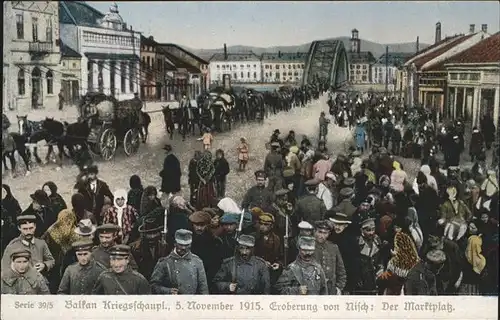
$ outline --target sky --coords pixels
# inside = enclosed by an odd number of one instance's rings
[[[225,42],[228,46],[241,45],[260,47],[295,45],[305,44],[311,41],[342,36],[349,36],[353,28],[359,29],[359,38],[384,44],[408,42],[415,42],[418,35],[421,43],[433,44],[434,40],[435,24],[439,21],[442,25],[442,36],[468,32],[470,24],[476,24],[476,30],[480,30],[482,24],[488,24],[488,33],[498,32],[500,28],[500,4],[496,1],[475,2],[461,1],[457,2],[447,1],[440,2],[420,1],[396,2],[353,2],[263,1],[205,2],[201,1],[185,2],[150,2],[146,1],[134,2],[121,2],[117,1],[119,12],[126,23],[147,36],[151,35],[159,42],[168,42],[198,49],[221,48]],[[107,13],[112,2],[104,1],[88,1],[87,3],[103,13]]]

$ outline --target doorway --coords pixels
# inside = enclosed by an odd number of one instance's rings
[[[41,72],[39,68],[35,67],[32,72],[31,76],[32,80],[32,96],[31,94],[32,102],[32,108],[34,109],[38,109],[39,107],[43,107],[43,92],[42,87]]]

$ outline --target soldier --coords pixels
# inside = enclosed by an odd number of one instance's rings
[[[92,290],[94,287],[100,274],[106,270],[105,266],[95,261],[92,257],[92,251],[93,243],[91,239],[84,239],[74,242],[72,245],[78,261],[75,263],[67,267],[62,278],[57,292],[58,294],[75,295],[88,295],[92,294]]]
[[[32,267],[30,250],[23,248],[17,248],[12,250],[9,256],[11,263],[6,269],[2,267],[1,282],[1,294],[31,295],[50,294],[50,293],[46,280],[36,269]]]
[[[271,142],[271,151],[266,155],[264,163],[264,170],[268,178],[268,189],[273,193],[283,187],[284,180],[283,179],[283,172],[285,165],[282,156],[280,152],[280,147],[281,147],[279,142]]]
[[[270,294],[270,275],[265,261],[261,258],[257,257],[253,254],[255,243],[255,237],[248,235],[241,235],[238,239],[238,247],[237,254],[233,257],[224,260],[220,270],[219,270],[214,279],[214,285],[218,292],[222,294],[259,295],[266,294]]]
[[[201,259],[190,251],[192,240],[192,232],[184,229],[178,229],[175,234],[175,248],[168,256],[159,260],[155,268],[151,277],[151,283],[153,294],[171,294],[175,295],[180,294],[190,295],[195,294],[209,294],[205,270]]]
[[[354,199],[355,195],[354,190],[351,188],[342,188],[340,191],[339,196],[339,200],[341,200],[332,210],[335,212],[340,212],[344,213],[347,217],[348,219],[352,219],[352,218],[355,213],[357,209],[352,203],[353,198]]]
[[[340,295],[346,284],[347,277],[342,257],[338,246],[327,240],[330,235],[331,227],[327,221],[318,221],[316,224],[315,234],[316,244],[314,255],[315,260],[320,263],[324,270],[327,281],[328,291],[330,295]]]
[[[221,242],[222,240],[221,255],[222,259],[230,258],[234,253],[237,243],[235,237],[235,233],[238,227],[239,219],[239,215],[230,213],[226,213],[220,218],[220,223],[222,226],[223,230],[220,236]]]
[[[281,267],[287,263],[284,260],[284,247],[281,238],[273,231],[274,227],[274,218],[272,214],[268,213],[264,213],[259,216],[259,229],[256,236],[254,252],[256,256],[261,258],[265,261],[270,273],[271,285],[274,285],[278,278]]]
[[[301,220],[306,221],[312,224],[316,221],[324,219],[326,211],[326,207],[323,201],[316,197],[319,181],[314,179],[312,179],[305,182],[306,190],[306,195],[305,195],[298,199],[295,208],[295,214],[297,219]]]
[[[104,224],[97,227],[96,230],[98,234],[99,245],[92,249],[92,255],[95,260],[103,265],[107,268],[110,268],[110,249],[116,245],[116,239],[118,238],[118,234],[120,230],[119,226],[112,224]],[[132,269],[137,270],[138,268],[137,264],[132,254],[128,261],[129,265]]]
[[[152,293],[148,282],[144,277],[144,276],[129,267],[129,263],[131,255],[130,247],[126,245],[120,244],[121,245],[116,245],[109,250],[111,269],[101,273],[92,291],[92,294],[117,295],[147,295]]]
[[[326,278],[324,271],[320,264],[314,260],[315,242],[315,238],[305,236],[299,238],[298,244],[299,250],[299,254],[296,260],[289,265],[283,272],[276,285],[276,288],[279,294],[284,295],[327,295],[328,293]]]
[[[18,228],[21,233],[19,237],[13,239],[7,246],[3,254],[1,266],[2,266],[2,270],[7,270],[10,266],[11,263],[10,258],[12,253],[18,249],[25,249],[29,250],[31,255],[29,260],[36,271],[45,274],[52,269],[55,264],[55,260],[50,251],[47,244],[44,240],[39,239],[34,236],[36,229],[36,217],[33,215],[22,215],[17,217]]]
[[[265,187],[267,178],[266,174],[263,170],[259,170],[255,172],[255,176],[257,184],[249,189],[245,195],[242,202],[242,209],[248,209],[252,208],[257,207],[264,209],[269,208],[272,204],[274,200],[274,193]]]
[[[307,236],[312,236],[313,234],[314,228],[309,222],[305,221],[301,221],[298,225],[298,229],[297,236],[293,238],[290,242],[289,248],[288,261],[285,263],[288,264],[296,259],[299,252],[298,244],[298,240],[300,237]]]
[[[293,233],[292,226],[296,226],[298,222],[293,212],[293,208],[292,204],[288,200],[288,195],[290,191],[286,189],[281,189],[275,192],[275,200],[272,205],[272,212],[274,216],[274,220],[275,231],[280,237],[284,236],[287,230],[286,225],[288,219],[288,235],[290,238]]]
[[[222,240],[213,234],[209,228],[211,221],[211,216],[208,212],[198,211],[190,215],[189,219],[192,225],[193,233],[193,237],[191,249],[192,253],[200,257],[204,266],[208,284],[211,285],[213,278],[221,266],[222,260],[222,254],[221,250],[222,244]]]

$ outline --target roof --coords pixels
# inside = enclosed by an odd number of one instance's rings
[[[172,54],[164,50],[161,50],[161,52],[173,65],[176,69],[186,69],[188,73],[197,74],[201,73],[201,70],[194,66],[186,62]]]
[[[209,64],[209,62],[203,59],[189,51],[176,44],[170,43],[161,43],[163,44],[159,44],[163,47],[172,47],[182,51],[197,61],[202,64]]]
[[[347,52],[348,56],[349,63],[352,64],[368,64],[376,62],[375,58],[371,52],[363,51],[361,52]]]
[[[286,52],[284,53],[280,52],[278,53],[263,53],[261,56],[261,60],[269,62],[269,61],[276,62],[280,61],[287,62],[303,62],[306,60],[308,53],[306,52]]]
[[[413,62],[431,51],[436,50],[440,47],[441,47],[447,44],[445,43],[449,43],[462,36],[460,35],[456,35],[448,37],[444,39],[431,45],[431,46],[427,47],[420,51],[419,51],[409,59],[406,61],[405,65]]]
[[[141,36],[141,47],[142,45],[155,47],[159,44],[151,37],[146,37],[142,35]]]
[[[250,52],[246,53],[227,53],[228,59],[224,59],[224,53],[215,53],[210,59],[210,61],[260,61],[260,57],[255,54],[252,52]]]
[[[105,15],[99,11],[84,2],[80,1],[60,1],[59,10],[59,22],[63,24],[72,24],[84,26],[99,26],[99,20],[103,18]]]
[[[388,64],[394,66],[399,66],[403,65],[406,61],[414,55],[413,53],[397,52],[389,52],[388,55]],[[377,63],[384,64],[385,66],[386,60],[386,54],[383,54],[377,61]]]
[[[69,47],[61,41],[60,43],[61,45],[60,49],[62,58],[80,58],[82,57],[81,54]]]
[[[413,62],[418,70],[419,69],[424,65],[424,64],[437,57],[443,54],[454,47],[475,35],[473,34],[469,34],[471,35],[459,36],[457,37],[445,45],[431,52],[422,56],[414,61]]]
[[[500,32],[499,32],[481,41],[475,45],[468,49],[454,56],[445,63],[455,63],[500,63]]]

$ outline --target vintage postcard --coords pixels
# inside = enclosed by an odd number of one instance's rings
[[[182,319],[498,319],[499,189],[498,179],[500,86],[500,18],[498,2],[384,2],[162,1],[3,1],[1,319]]]

